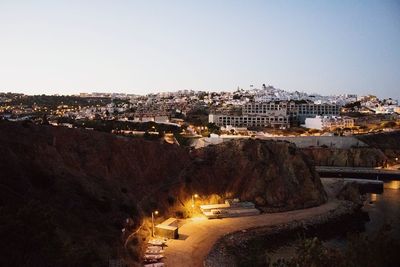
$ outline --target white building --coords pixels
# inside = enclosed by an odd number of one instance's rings
[[[219,114],[209,114],[209,122],[214,123],[219,126],[225,126],[230,125],[236,127],[276,127],[289,128],[291,122],[297,120],[303,123],[306,117],[314,117],[317,115],[328,115],[332,116],[339,115],[340,109],[340,105],[324,104],[315,104],[309,101],[271,101],[267,102],[252,102],[242,105],[242,113],[234,115],[223,112]]]
[[[246,115],[235,115],[213,114],[209,114],[209,122],[214,123],[219,126],[227,126],[229,125],[235,127],[290,127],[289,118],[288,116],[272,116],[260,115],[256,116]]]
[[[354,119],[347,117],[339,117],[329,116],[331,117],[326,116],[322,117],[323,116],[317,116],[314,118],[306,118],[305,121],[304,127],[312,129],[325,130],[332,130],[336,128],[350,128],[354,127]]]

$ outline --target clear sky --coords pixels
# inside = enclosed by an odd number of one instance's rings
[[[267,1],[203,0],[199,1],[103,0],[54,0],[40,1],[0,0],[0,91],[24,92],[30,94],[67,94],[98,91],[136,93],[141,94],[160,91],[173,91],[181,89],[208,90],[234,90],[239,86],[246,89],[252,84],[259,86],[264,83],[291,91],[298,90],[313,93],[329,94],[350,93],[364,94],[371,93],[383,97],[392,97],[400,99],[400,1],[337,0],[333,1]]]

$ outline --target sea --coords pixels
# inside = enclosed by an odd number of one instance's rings
[[[368,213],[367,219],[363,220],[361,229],[357,229],[357,231],[362,232],[370,236],[376,235],[386,225],[390,225],[389,233],[391,237],[400,240],[400,180],[396,180],[385,182],[383,194],[367,194],[366,200],[362,209]],[[267,251],[268,255],[273,262],[280,258],[289,259],[295,255],[297,246],[299,241],[297,240],[275,249]],[[332,236],[327,239],[323,240],[322,239],[324,246],[339,249],[346,247],[347,240],[346,237],[348,233],[341,231],[336,236]]]

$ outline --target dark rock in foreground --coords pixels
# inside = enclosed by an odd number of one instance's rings
[[[294,145],[284,142],[261,141],[251,140],[230,142],[191,152],[181,147],[138,139],[120,137],[109,134],[78,129],[57,128],[49,126],[37,126],[30,123],[20,123],[0,122],[0,236],[2,240],[0,266],[107,266],[109,259],[129,256],[133,261],[138,260],[137,253],[127,253],[121,244],[126,237],[120,230],[125,227],[129,230],[137,228],[152,210],[159,209],[162,215],[185,215],[192,193],[199,193],[202,201],[206,202],[227,197],[239,197],[244,200],[254,201],[263,210],[288,210],[318,205],[327,199],[319,178],[312,165]],[[129,247],[133,251],[138,245],[133,241]],[[130,218],[128,228],[126,218]]]

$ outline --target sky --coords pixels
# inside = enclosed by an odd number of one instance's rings
[[[213,91],[234,91],[237,87],[248,89],[251,84],[259,88],[263,83],[291,91],[295,90],[326,95],[348,93],[363,95],[369,94],[400,99],[400,1],[381,0],[377,1],[362,0],[306,1],[209,0],[195,1],[111,0],[104,1],[76,0],[0,0],[0,92],[20,92],[28,94],[75,94],[81,92],[117,92],[139,94],[186,89]]]

